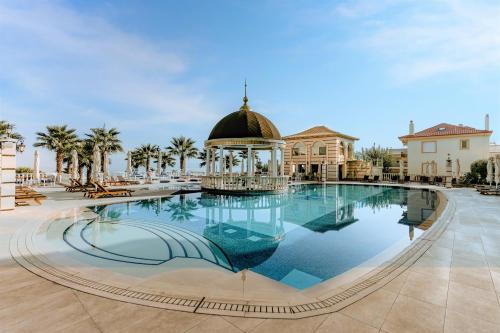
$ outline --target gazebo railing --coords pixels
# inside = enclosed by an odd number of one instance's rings
[[[233,191],[280,191],[285,190],[288,186],[288,176],[279,176],[275,177],[263,176],[251,176],[220,175],[216,176],[205,176],[201,177],[202,188],[214,190]]]

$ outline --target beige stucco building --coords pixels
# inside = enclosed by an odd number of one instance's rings
[[[345,179],[348,174],[348,169],[347,162],[354,159],[354,145],[357,138],[334,131],[324,126],[316,126],[307,130],[291,135],[283,137],[286,143],[286,147],[284,155],[284,169],[285,173],[292,177],[300,175],[312,177],[316,179],[331,180]]]
[[[414,132],[414,124],[410,121],[409,134],[400,137],[400,140],[407,146],[408,172],[411,175],[433,175],[446,176],[446,161],[449,155],[452,162],[454,176],[458,177],[470,171],[470,165],[475,161],[488,158],[490,146],[490,139],[492,132],[489,128],[489,117],[485,116],[485,129],[478,129],[462,125],[455,125],[443,123],[437,125],[418,132]]]

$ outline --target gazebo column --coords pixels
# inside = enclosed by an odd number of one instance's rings
[[[256,152],[254,151],[252,151],[251,160],[252,160],[251,165],[251,175],[254,176],[255,174],[256,169],[255,166],[256,163],[255,162]]]
[[[215,175],[216,170],[215,169],[215,162],[216,158],[215,153],[215,149],[212,148],[211,151],[211,165],[210,169],[211,169],[210,171],[211,175]]]
[[[233,157],[233,153],[230,149],[229,154],[229,172],[230,176],[232,175],[232,171]]]
[[[243,153],[241,156],[242,157],[241,162],[241,175],[244,175],[244,163],[245,165],[244,161],[245,162],[243,157]]]
[[[285,165],[284,158],[284,150],[281,146],[280,151],[280,176],[284,176],[284,163]]]
[[[251,172],[253,168],[252,163],[252,148],[253,147],[249,146],[247,148],[247,162],[246,175],[248,176],[252,176],[252,172]]]
[[[208,148],[206,148],[206,155],[205,160],[206,174],[207,176],[210,175],[210,151],[212,151]]]
[[[225,147],[221,146],[219,148],[219,175],[222,176],[224,175],[225,168],[224,161],[225,163],[224,156],[224,148]]]
[[[276,147],[272,147],[271,154],[271,163],[272,167],[271,172],[272,177],[276,177],[277,175],[277,160],[276,151]]]

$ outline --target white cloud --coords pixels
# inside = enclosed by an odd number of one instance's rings
[[[492,70],[498,70],[500,66],[500,3],[485,1],[444,1],[435,0],[431,1],[413,1],[397,2],[387,1],[375,2],[357,1],[337,6],[337,14],[342,17],[356,21],[363,29],[354,43],[371,50],[385,57],[391,65],[391,72],[398,80],[406,82],[428,78],[433,76],[451,73],[465,73]]]
[[[116,110],[104,116],[124,121],[140,118],[141,123],[150,121],[170,123],[189,120],[201,122],[214,117],[202,93],[179,81],[186,82],[189,66],[180,47],[174,43],[165,41],[151,41],[124,31],[103,18],[80,13],[58,2],[2,2],[0,9],[0,85],[4,85],[24,102],[31,101],[42,104],[47,108],[54,107],[53,113],[46,115],[47,119],[56,118],[58,112],[73,110],[76,117],[90,108]],[[7,97],[4,89],[0,94],[12,104],[16,103],[12,94]],[[196,80],[192,79],[192,87],[196,86]],[[56,109],[65,105],[65,110]]]

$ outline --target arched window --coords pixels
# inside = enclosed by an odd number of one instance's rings
[[[302,156],[306,155],[306,148],[304,144],[305,143],[299,142],[295,144],[292,149],[292,156]]]
[[[314,143],[312,147],[312,155],[315,156],[325,156],[326,154],[326,145],[325,143],[321,141],[318,141]]]
[[[352,143],[348,143],[348,158],[351,159],[353,158],[353,145]]]

